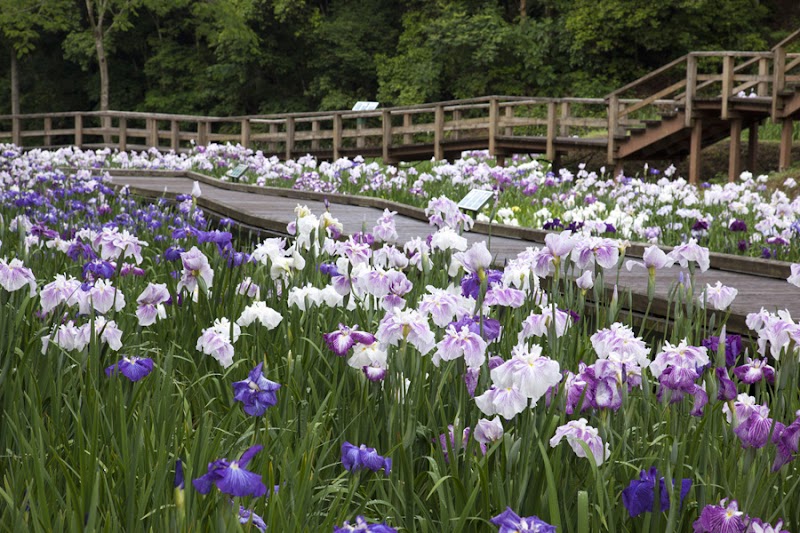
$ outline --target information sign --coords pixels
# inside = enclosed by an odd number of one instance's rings
[[[240,178],[250,167],[246,164],[239,164],[228,171],[226,174],[229,178],[236,180]]]
[[[379,102],[367,101],[358,101],[352,108],[353,111],[370,111],[375,110],[379,106]]]
[[[465,197],[461,199],[457,205],[461,209],[474,212],[478,212],[488,201],[494,197],[494,192],[489,190],[480,190],[476,189],[470,191]]]

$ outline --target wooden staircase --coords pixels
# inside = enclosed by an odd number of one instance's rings
[[[741,172],[740,156],[742,129],[749,129],[749,168],[753,168],[756,151],[758,126],[768,119],[782,124],[780,167],[785,169],[790,163],[793,122],[800,114],[800,54],[789,52],[791,45],[800,44],[800,29],[766,52],[692,52],[607,95],[609,124],[607,147],[608,162],[618,164],[627,160],[666,160],[689,155],[690,161],[689,180],[696,183],[698,179],[700,154],[703,148],[728,138],[730,143],[729,180],[735,179]],[[633,96],[635,104],[622,105],[623,97],[629,102]]]

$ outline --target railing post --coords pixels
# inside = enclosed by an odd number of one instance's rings
[[[742,118],[732,119],[730,125],[729,159],[729,182],[733,182],[737,179],[741,172],[741,145],[742,123]]]
[[[177,154],[179,150],[180,146],[180,133],[179,122],[176,120],[171,120],[170,145],[171,149]]]
[[[570,115],[570,103],[565,101],[561,102],[560,117],[560,121],[559,134],[564,137],[569,136],[569,126],[566,122]]]
[[[793,131],[793,120],[788,117],[782,119],[781,139],[780,143],[779,164],[779,170],[782,171],[787,169],[791,164],[791,155]]]
[[[746,169],[754,173],[756,172],[755,166],[756,167],[758,148],[758,135],[759,123],[755,121],[749,125],[748,146],[748,166]]]
[[[245,118],[241,120],[241,137],[240,142],[243,147],[246,148],[250,145],[251,127],[250,118]]]
[[[403,116],[403,128],[410,128],[412,125],[412,115],[406,112]],[[403,144],[411,144],[413,141],[413,134],[409,133],[403,133]]]
[[[698,118],[694,120],[691,132],[689,162],[689,180],[690,184],[697,185],[699,179],[702,142],[702,119]]]
[[[286,130],[285,155],[285,159],[288,160],[292,158],[292,153],[294,149],[295,137],[295,118],[290,116],[286,120]]]
[[[151,147],[158,148],[158,127],[157,120],[153,118],[147,118],[148,143]]]
[[[554,142],[555,140],[557,128],[557,117],[556,102],[552,100],[547,103],[547,128],[546,151],[546,158],[553,163],[556,155]]]
[[[363,148],[365,145],[365,139],[362,135],[362,131],[364,127],[365,118],[356,118],[356,148]]]
[[[499,111],[499,104],[497,98],[491,98],[489,102],[488,148],[490,156],[497,157],[496,139],[498,127]]]
[[[77,147],[81,148],[83,144],[83,118],[81,114],[76,114],[74,118],[74,142]]]
[[[758,73],[759,77],[765,77],[769,75],[769,67],[768,58],[759,58],[759,68]],[[760,97],[766,97],[768,94],[768,83],[764,81],[760,81],[757,86],[757,95]]]
[[[392,141],[392,132],[391,115],[389,110],[384,109],[382,112],[382,157],[384,164],[389,164],[390,159],[389,154]]]
[[[607,153],[607,163],[614,164],[616,160],[616,141],[615,137],[618,124],[619,102],[619,96],[615,94],[609,97],[607,110],[608,130]]]
[[[198,121],[197,126],[197,144],[204,146],[208,144],[208,123],[202,121]]]
[[[434,158],[438,161],[444,159],[444,153],[442,144],[444,131],[444,111],[442,105],[437,105],[435,109],[434,122]]]
[[[320,123],[319,120],[312,121],[312,125],[311,132],[312,130],[311,150],[319,150],[320,145],[319,142]]]
[[[272,136],[277,136],[278,132],[278,125],[275,123],[269,123],[269,133],[271,138],[275,138]],[[277,143],[273,140],[268,143],[268,151],[272,154],[277,154]]]
[[[44,117],[44,143],[45,147],[50,147],[52,142],[52,138],[50,133],[52,129],[52,117]]]
[[[123,152],[127,150],[127,121],[126,117],[119,117],[119,135],[118,146],[120,151]]]
[[[333,116],[333,124],[332,143],[333,161],[340,159],[340,152],[342,145],[342,117],[341,113],[336,112]]]
[[[460,139],[461,135],[460,128],[461,112],[458,108],[452,111],[452,120],[455,129],[452,132],[453,139],[456,140]]]
[[[780,110],[778,104],[781,92],[785,89],[785,85],[786,49],[782,45],[774,50],[773,71],[772,102],[772,109],[771,114],[773,121],[778,121]]]
[[[509,119],[514,119],[514,109],[511,105],[505,106],[505,113],[504,111],[505,118]],[[513,136],[513,126],[509,126],[504,128],[504,136]],[[511,120],[507,121],[511,124]]]
[[[696,90],[697,74],[697,57],[690,53],[687,57],[687,80],[684,111],[685,115],[684,120],[685,127],[691,127],[692,125],[693,102]]]
[[[729,102],[733,88],[734,64],[734,58],[729,55],[725,55],[723,59],[722,86],[721,117],[724,120],[729,119]]]

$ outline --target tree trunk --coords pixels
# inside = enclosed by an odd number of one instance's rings
[[[521,19],[525,19],[527,16],[527,0],[520,0],[519,14]]]
[[[19,89],[18,66],[18,61],[16,52],[12,47],[10,55],[10,73],[11,107],[11,114],[16,115],[20,113],[20,94]]]
[[[96,27],[93,32],[100,76],[100,111],[109,111],[109,78],[107,58],[104,46],[104,37],[102,28]],[[101,123],[103,128],[107,129],[111,127],[110,117],[102,116]],[[108,145],[112,142],[110,133],[103,133],[103,140],[104,144]]]

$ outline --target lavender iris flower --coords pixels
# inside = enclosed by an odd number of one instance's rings
[[[520,517],[509,507],[504,511],[490,520],[492,524],[496,525],[499,529],[498,533],[556,533],[556,527],[546,523],[536,516],[524,517]]]
[[[116,363],[106,368],[105,373],[109,377],[118,372],[133,382],[139,381],[151,373],[154,367],[153,359],[147,358],[128,357],[126,356]]]
[[[338,330],[330,333],[323,334],[323,338],[327,346],[339,357],[346,355],[353,346],[358,343],[368,345],[372,344],[375,340],[375,336],[371,333],[360,331],[357,324],[351,327],[346,326],[340,323]]]
[[[729,377],[726,368],[716,368],[716,373],[719,383],[719,387],[717,399],[721,401],[729,401],[734,400],[737,396],[737,390],[735,385]]]
[[[699,518],[693,524],[694,533],[745,533],[747,527],[743,511],[739,511],[737,501],[733,500],[728,503],[727,499],[723,499],[719,505],[708,505],[704,507]]]
[[[262,517],[252,511],[240,506],[238,514],[239,519],[239,523],[245,525],[250,524],[261,532],[264,533],[267,528],[266,524]]]
[[[496,339],[500,336],[500,321],[486,317],[483,317],[483,325],[482,338],[488,342],[490,342]],[[471,332],[481,335],[481,324],[480,317],[476,315],[477,316],[465,316],[459,320],[451,323],[452,326],[458,331],[460,331],[462,327],[467,326]]]
[[[344,442],[341,447],[341,460],[346,470],[353,472],[363,469],[368,469],[374,472],[383,469],[386,476],[390,474],[392,462],[391,458],[385,458],[379,455],[374,448],[369,448],[363,444],[358,447],[348,442]]]
[[[202,494],[207,494],[211,489],[213,483],[221,492],[239,497],[250,496],[259,497],[265,495],[267,490],[259,475],[245,469],[247,464],[263,447],[259,445],[254,445],[245,452],[238,461],[230,461],[224,458],[208,464],[208,472],[202,476],[193,480],[193,487]]]
[[[656,467],[651,467],[649,471],[641,470],[639,480],[632,480],[627,488],[622,490],[622,500],[631,517],[635,517],[645,512],[656,512],[670,510],[670,501],[664,477],[659,477]],[[681,506],[693,482],[689,479],[681,479],[680,501]],[[655,485],[657,478],[659,482],[659,509],[655,508],[654,494],[655,490]]]
[[[244,410],[248,415],[255,416],[260,416],[264,414],[267,408],[276,405],[277,399],[275,392],[282,386],[280,384],[272,382],[264,377],[262,370],[263,363],[260,363],[250,372],[247,380],[239,381],[232,384],[234,391],[234,400],[244,403]]]

